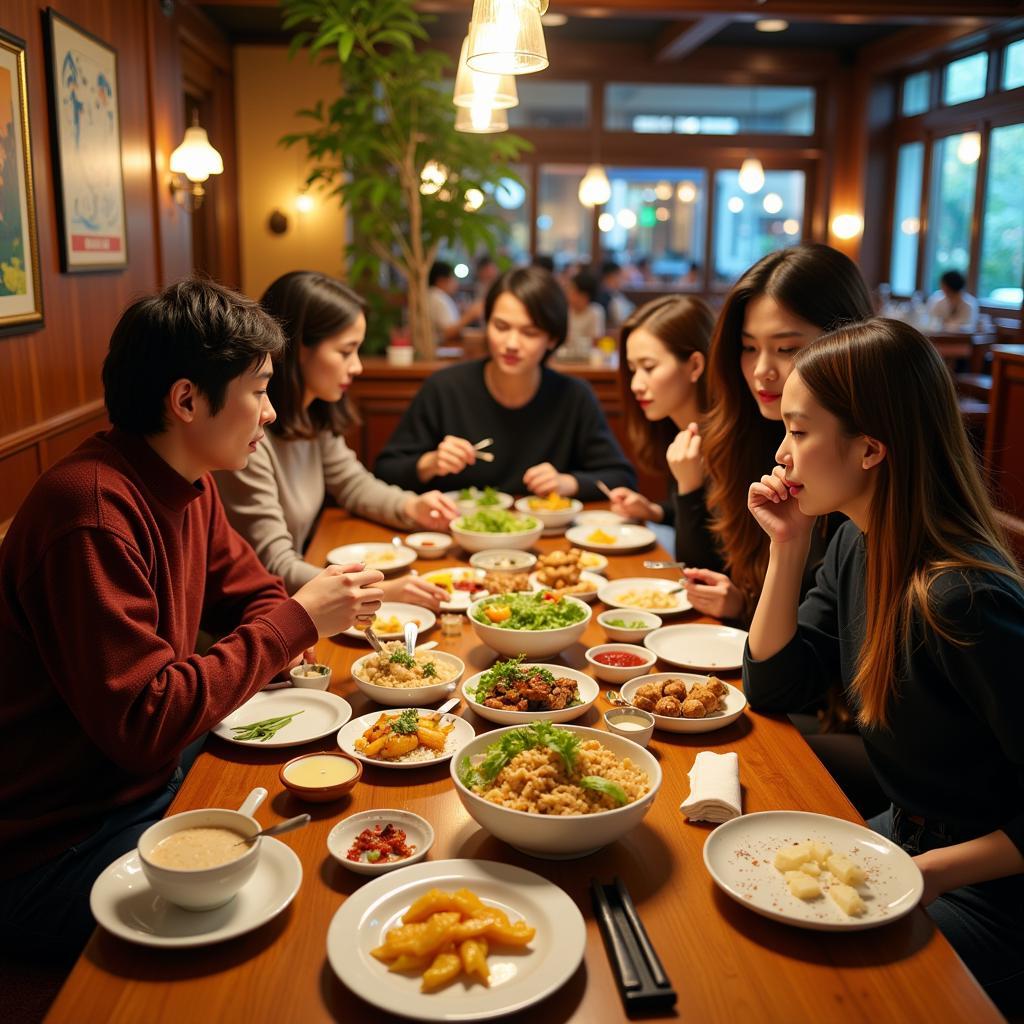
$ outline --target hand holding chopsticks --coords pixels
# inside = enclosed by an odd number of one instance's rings
[[[476,458],[482,461],[489,462],[493,462],[495,457],[493,453],[482,451],[494,444],[493,438],[485,438],[472,446],[477,453]]]

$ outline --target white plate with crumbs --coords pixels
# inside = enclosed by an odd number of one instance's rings
[[[736,902],[765,917],[813,930],[832,931],[862,930],[890,923],[909,913],[919,903],[923,890],[923,876],[911,857],[895,843],[861,825],[825,815],[795,811],[771,811],[743,815],[717,827],[706,839],[703,853],[704,863],[716,884]],[[820,844],[864,871],[864,879],[853,886],[864,907],[855,917],[842,909],[829,892],[840,880],[827,868],[814,877],[821,894],[804,900],[791,893],[786,877],[774,864],[777,852],[794,844]]]
[[[376,569],[386,574],[398,572],[412,564],[417,558],[416,552],[409,547],[377,542],[379,543],[355,543],[335,548],[328,552],[326,559],[329,564],[343,565],[362,561],[367,569]]]
[[[225,718],[212,730],[214,734],[231,743],[261,748],[287,747],[308,742],[334,733],[351,718],[352,709],[348,702],[331,692],[292,687],[278,690],[261,691]],[[266,741],[237,739],[232,727],[246,725],[272,718],[289,715],[300,712]]]
[[[710,624],[694,623],[662,627],[644,636],[643,644],[656,655],[658,659],[672,665],[714,671],[732,671],[742,668],[743,655],[748,633],[732,627]]]
[[[383,602],[375,615],[374,631],[378,639],[386,641],[403,639],[405,623],[412,622],[417,624],[419,634],[425,633],[436,624],[436,616],[432,611],[422,606],[400,602]],[[343,631],[343,635],[362,640],[366,638],[364,632],[355,626]],[[380,620],[389,626],[394,625],[396,619],[400,629],[377,628]]]
[[[654,544],[658,538],[648,527],[627,523],[616,524],[604,523],[588,523],[584,525],[577,525],[567,530],[565,536],[570,543],[578,547],[606,553],[625,553],[640,550]]]
[[[273,838],[263,837],[256,872],[229,903],[211,910],[199,912],[186,910],[168,902],[152,890],[143,872],[137,849],[122,856],[100,874],[90,892],[90,908],[98,923],[108,931],[129,942],[154,947],[194,947],[222,942],[255,929],[270,920],[287,907],[298,891],[302,878],[301,862],[290,847]]]
[[[539,1002],[563,986],[579,968],[585,950],[586,927],[579,909],[564,891],[535,873],[514,866],[488,861],[461,859],[418,863],[368,882],[347,898],[330,923],[327,939],[327,960],[343,984],[366,1001],[392,1015],[399,1006],[402,1016],[425,1022],[488,1020],[514,1013]],[[370,955],[370,950],[383,944],[386,932],[401,924],[400,917],[415,900],[434,887],[450,894],[467,887],[487,905],[504,911],[512,924],[523,919],[537,931],[526,947],[492,944],[487,956],[490,975],[489,986],[460,975],[445,987],[430,993],[421,993],[419,972],[391,973],[385,964]]]
[[[455,714],[445,714],[441,719],[454,724],[452,730],[448,733],[444,749],[434,752],[422,746],[400,758],[394,759],[383,759],[366,755],[355,748],[355,742],[385,714],[390,718],[398,718],[404,710],[418,712],[422,717],[434,714],[430,710],[421,708],[393,708],[389,707],[379,712],[373,712],[352,720],[337,732],[337,744],[340,749],[361,761],[364,765],[395,769],[413,769],[448,763],[458,749],[475,738],[476,732],[471,724]]]
[[[609,608],[648,611],[660,616],[676,615],[692,609],[683,581],[652,577],[634,577],[604,582],[598,592],[598,599]]]

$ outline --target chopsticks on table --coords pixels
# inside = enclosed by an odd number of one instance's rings
[[[482,461],[489,462],[493,462],[495,457],[493,453],[482,450],[489,447],[494,443],[493,438],[485,438],[472,446],[477,452],[477,458]]]
[[[603,885],[595,878],[591,879],[591,896],[606,948],[613,965],[620,994],[627,1013],[669,1009],[676,1004],[677,996],[640,919],[632,899],[622,880],[616,876],[612,885]]]

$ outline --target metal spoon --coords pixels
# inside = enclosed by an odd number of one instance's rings
[[[404,636],[407,654],[411,657],[414,655],[418,633],[418,625],[413,621],[407,621],[404,626]]]
[[[247,837],[234,845],[250,844],[257,838],[261,836],[270,836],[280,834],[306,825],[311,821],[311,817],[308,813],[304,813],[264,829],[249,837]]]
[[[385,651],[381,642],[373,630],[373,624],[374,618],[371,616],[357,616],[355,623],[356,627],[361,630],[370,645],[378,655],[385,656]]]
[[[644,560],[643,567],[650,569],[668,569],[677,568],[681,570],[687,567],[686,562],[672,561]]]

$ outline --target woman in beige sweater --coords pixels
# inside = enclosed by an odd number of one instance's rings
[[[438,490],[419,495],[380,481],[361,464],[341,434],[353,420],[344,394],[362,369],[357,353],[367,331],[364,304],[359,296],[336,279],[319,273],[300,271],[280,276],[260,299],[264,308],[282,323],[289,342],[276,362],[267,392],[277,415],[243,471],[216,473],[221,496],[232,525],[249,541],[268,570],[282,577],[290,594],[322,570],[302,558],[327,493],[342,507],[362,517],[402,529],[443,529],[458,511]],[[417,576],[409,575],[381,583],[386,600],[408,601],[436,609],[447,593]]]

